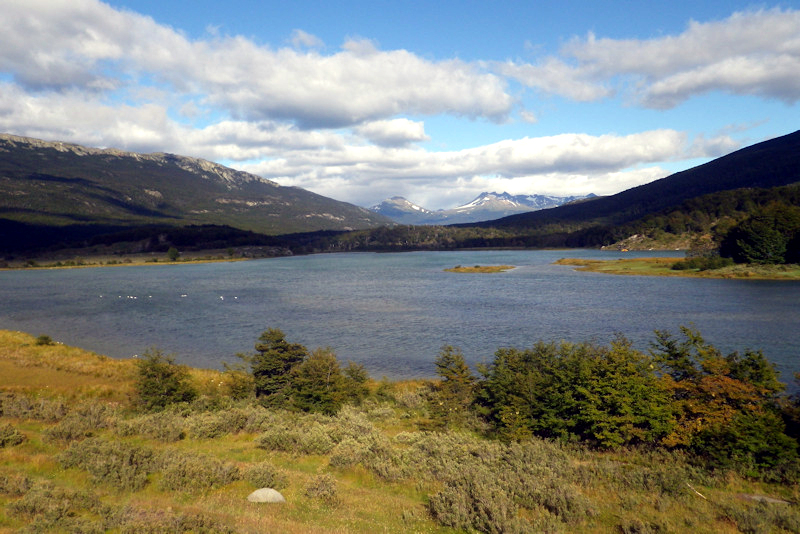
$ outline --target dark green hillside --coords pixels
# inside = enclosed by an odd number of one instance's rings
[[[500,228],[543,228],[548,226],[581,227],[591,225],[620,225],[658,211],[678,205],[688,199],[721,191],[743,188],[768,188],[787,185],[800,181],[800,131],[788,135],[753,145],[694,168],[680,172],[654,182],[624,191],[615,195],[551,209],[511,216],[478,225]]]
[[[223,225],[243,230],[272,235],[323,230],[347,230],[368,228],[388,223],[386,219],[365,209],[318,195],[298,188],[284,187],[256,176],[202,160],[169,154],[140,154],[111,150],[101,150],[62,143],[54,143],[0,134],[0,221],[5,234],[0,249],[10,250],[12,243],[50,245],[127,228],[148,225]]]

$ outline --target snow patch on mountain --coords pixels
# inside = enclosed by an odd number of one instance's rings
[[[529,195],[511,195],[508,193],[484,192],[470,202],[450,209],[432,211],[419,206],[402,197],[396,196],[386,200],[379,204],[369,209],[374,212],[388,217],[402,224],[412,224],[425,225],[467,223],[497,219],[514,214],[556,207],[567,203],[594,197],[596,195],[561,197],[557,196],[533,194]]]

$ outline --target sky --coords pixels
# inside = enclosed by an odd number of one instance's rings
[[[612,194],[690,168],[738,149],[800,129],[800,1],[759,3],[730,0],[647,2],[624,0],[496,1],[352,1],[168,0],[0,0],[0,132],[137,152],[167,152],[207,159],[272,180],[366,207],[398,195],[431,210],[464,205],[483,191],[553,195]]]

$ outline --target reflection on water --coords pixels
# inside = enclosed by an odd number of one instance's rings
[[[444,344],[459,346],[470,363],[490,361],[495,350],[502,346],[528,347],[539,340],[597,341],[606,344],[617,332],[627,336],[641,349],[647,349],[656,329],[677,331],[680,325],[695,325],[708,340],[723,350],[763,349],[766,356],[777,363],[785,378],[800,369],[797,356],[800,349],[800,283],[619,276],[575,272],[572,267],[551,265],[559,257],[613,258],[622,254],[589,250],[571,251],[479,251],[320,255],[233,263],[0,272],[0,328],[50,335],[55,339],[116,357],[129,357],[153,346],[175,354],[178,360],[197,366],[221,367],[221,361],[234,361],[236,352],[250,352],[259,333],[270,326],[284,329],[288,339],[313,347],[330,345],[341,359],[364,363],[372,375],[396,378],[434,375],[433,359]],[[448,274],[442,269],[458,265],[516,264],[514,271],[492,274]]]

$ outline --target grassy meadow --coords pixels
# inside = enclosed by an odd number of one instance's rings
[[[465,427],[473,430],[450,430],[433,427],[428,409],[430,382],[421,380],[400,382],[370,381],[370,396],[359,406],[346,406],[333,416],[266,409],[251,398],[233,401],[230,396],[235,374],[190,368],[189,378],[200,395],[192,403],[174,405],[161,412],[143,412],[136,403],[136,361],[114,359],[19,332],[0,331],[0,532],[127,532],[438,533],[466,531],[491,532],[800,532],[797,486],[749,479],[730,472],[707,472],[676,452],[630,449],[601,452],[573,444],[531,439],[512,444],[480,438],[478,420]],[[286,504],[253,504],[245,498],[260,486],[281,490]]]

